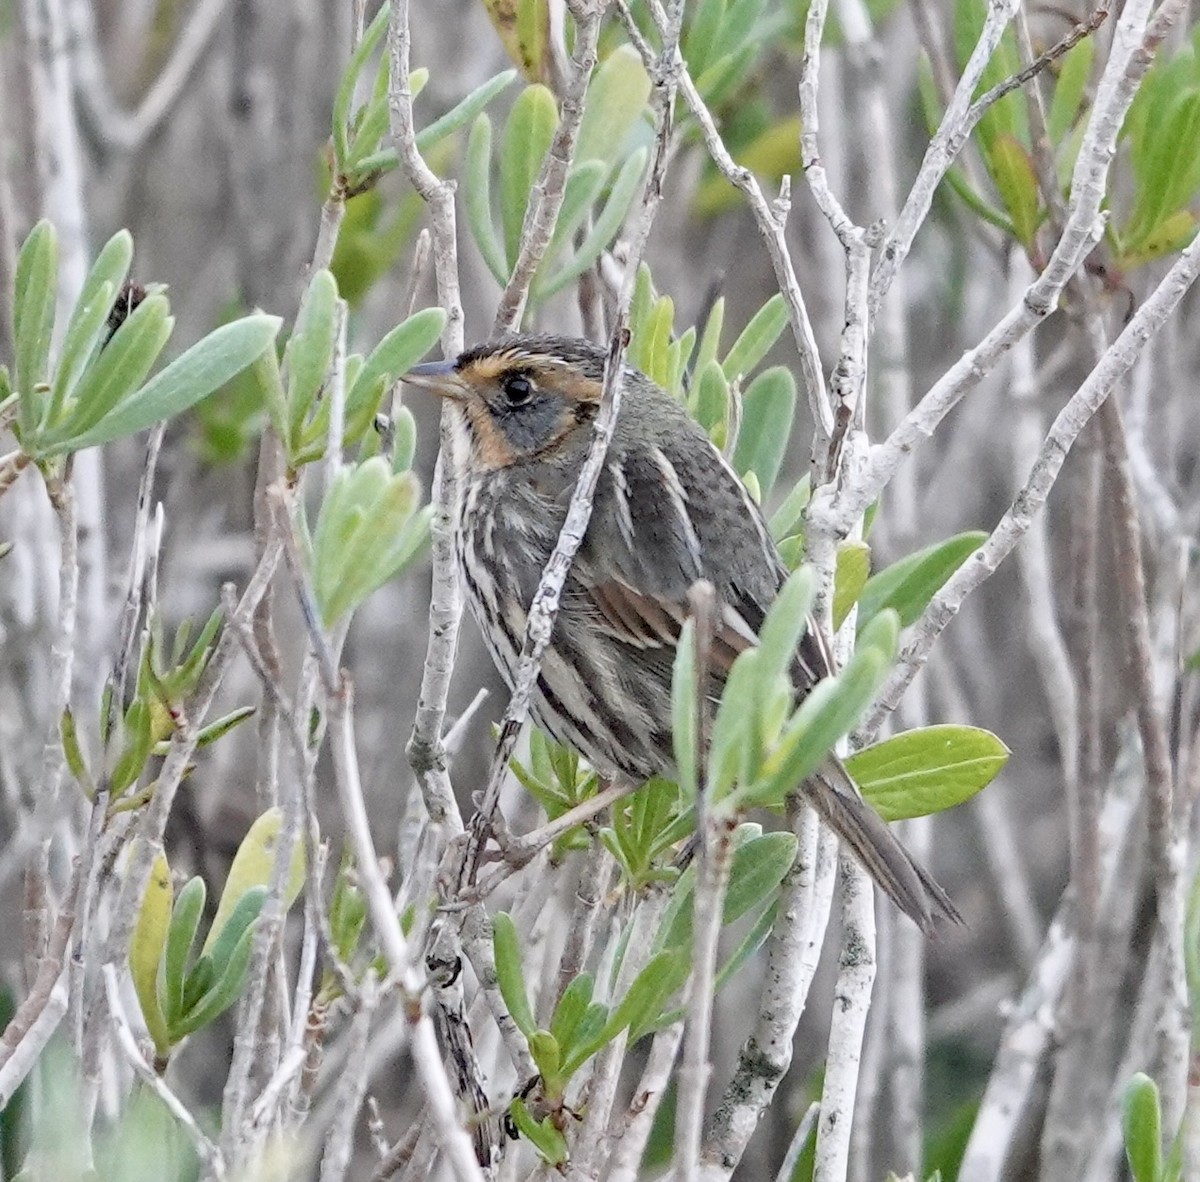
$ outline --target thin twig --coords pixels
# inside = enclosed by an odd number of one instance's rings
[[[620,1116],[620,1125],[610,1129],[609,1135],[615,1146],[608,1165],[607,1182],[637,1182],[643,1157],[660,1103],[666,1091],[684,1033],[684,1023],[680,1021],[655,1034],[644,1070],[634,1090],[629,1109]]]
[[[953,364],[882,444],[873,450],[861,478],[830,506],[815,497],[809,511],[810,520],[842,537],[885,487],[898,467],[922,440],[930,438],[946,415],[1015,344],[1053,311],[1067,283],[1078,271],[1103,230],[1101,211],[1116,140],[1129,106],[1160,42],[1185,7],[1185,0],[1164,0],[1147,24],[1149,0],[1127,4],[1118,21],[1113,46],[1086,129],[1071,184],[1071,199],[1067,223],[1044,271],[982,341]],[[879,286],[888,250],[886,245],[872,281],[873,291]],[[903,213],[890,241],[898,240],[904,221]]]
[[[367,1084],[366,1070],[367,1066],[366,1050],[378,997],[373,975],[369,973],[359,995],[356,1011],[350,1027],[346,1064],[337,1092],[336,1115],[333,1126],[326,1140],[320,1173],[320,1182],[339,1182],[346,1177],[354,1144],[356,1126]]]
[[[189,82],[211,44],[229,0],[200,0],[192,10],[170,56],[132,113],[119,108],[105,77],[104,66],[100,58],[91,7],[85,0],[71,0],[72,36],[66,44],[74,50],[74,71],[78,80],[76,93],[88,114],[93,129],[103,141],[131,153],[142,146],[166,120],[185,93]]]
[[[796,1128],[783,1161],[776,1176],[776,1182],[791,1182],[801,1155],[819,1118],[820,1104],[814,1101],[806,1110]]]
[[[118,1047],[142,1083],[154,1093],[180,1125],[187,1136],[210,1177],[220,1180],[226,1177],[225,1163],[219,1147],[202,1131],[194,1116],[151,1065],[147,1063],[139,1048],[123,1004],[115,965],[106,963],[103,967],[103,981],[109,1017],[115,1029]]]
[[[1185,869],[1188,840],[1186,823],[1175,826],[1173,765],[1165,711],[1158,689],[1142,556],[1142,541],[1122,420],[1118,404],[1111,398],[1100,408],[1099,421],[1104,439],[1117,572],[1122,618],[1130,622],[1126,631],[1145,769],[1150,861],[1154,879],[1158,929],[1155,941],[1163,960],[1165,983],[1162,993],[1152,1069],[1160,1091],[1165,1129],[1176,1130],[1182,1118],[1186,1093],[1191,1020],[1185,969]]]
[[[735,819],[715,808],[710,783],[705,779],[697,796],[697,866],[694,902],[692,971],[686,994],[686,1026],[683,1056],[679,1073],[679,1100],[677,1110],[674,1161],[679,1182],[696,1182],[700,1171],[701,1139],[708,1083],[712,1068],[709,1058],[717,956],[725,894],[729,877]],[[697,707],[703,720],[706,707],[708,671],[716,609],[714,587],[705,581],[694,585],[689,596],[694,623],[698,686]],[[703,746],[706,727],[696,725],[697,746]]]
[[[390,975],[400,982],[406,993],[407,1017],[410,1027],[410,1046],[442,1147],[459,1182],[484,1182],[470,1142],[457,1117],[453,1092],[437,1045],[432,1023],[421,1002],[423,979],[412,958],[381,869],[370,831],[353,736],[352,707],[353,687],[343,675],[336,684],[328,685],[330,723],[329,730],[339,802],[352,845],[371,920],[388,962]]]
[[[817,969],[830,913],[836,870],[836,840],[824,840],[814,811],[796,799],[789,801],[789,822],[798,839],[797,856],[782,885],[777,918],[768,941],[766,969],[754,1029],[740,1051],[736,1068],[725,1090],[709,1130],[704,1153],[706,1166],[720,1168],[719,1179],[731,1176],[791,1065],[794,1038]]]
[[[441,736],[462,611],[462,600],[453,548],[453,517],[457,501],[456,478],[448,461],[452,447],[452,413],[447,406],[441,416],[440,447],[433,483],[434,519],[432,525],[433,582],[429,614],[429,637],[413,731],[406,752],[420,784],[429,820],[454,838],[464,827],[449,779]],[[434,268],[439,303],[447,315],[442,334],[443,355],[450,359],[463,351],[463,312],[459,285],[453,180],[440,181],[417,150],[409,62],[410,37],[408,0],[392,0],[388,36],[390,68],[388,93],[392,135],[395,140],[402,169],[427,206],[432,228]]]

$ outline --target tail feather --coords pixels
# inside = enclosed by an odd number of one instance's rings
[[[840,761],[831,755],[816,773],[803,784],[802,793],[821,818],[844,842],[885,893],[926,933],[933,932],[938,919],[963,924],[962,917],[946,893],[927,870],[917,863],[893,834],[886,823],[862,798],[856,785]]]

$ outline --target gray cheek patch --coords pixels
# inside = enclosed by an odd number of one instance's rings
[[[561,399],[538,393],[529,402],[517,407],[507,406],[502,399],[491,407],[494,420],[506,441],[518,455],[534,453],[544,448],[562,433],[563,405]]]

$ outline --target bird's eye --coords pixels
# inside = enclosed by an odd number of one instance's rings
[[[523,373],[512,373],[505,376],[502,380],[502,389],[509,405],[514,407],[523,405],[529,401],[532,396],[534,389],[533,382]]]

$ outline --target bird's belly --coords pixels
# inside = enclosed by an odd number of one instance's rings
[[[568,583],[531,697],[531,714],[535,723],[560,743],[575,750],[604,776],[619,775],[639,781],[670,771],[670,686],[648,671],[642,678],[632,678],[613,639],[596,630],[575,604],[577,597]],[[516,537],[496,519],[487,526],[457,530],[456,545],[466,598],[495,665],[511,691],[515,684],[527,619],[527,608],[550,552],[543,558],[527,536]]]

